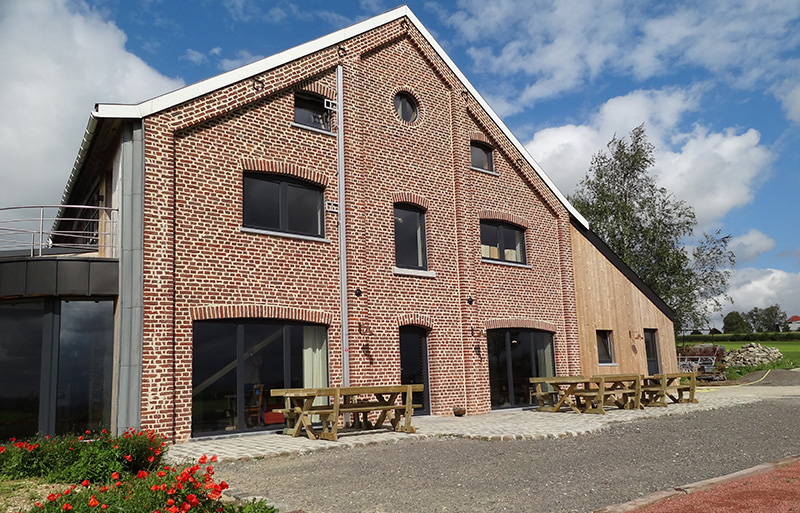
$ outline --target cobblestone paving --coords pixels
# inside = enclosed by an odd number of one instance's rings
[[[667,407],[654,407],[641,410],[622,410],[608,407],[606,415],[579,414],[569,411],[549,413],[532,410],[499,411],[488,414],[460,417],[440,417],[426,416],[414,417],[412,423],[417,430],[416,434],[396,433],[388,430],[340,432],[339,441],[310,440],[303,436],[297,438],[275,433],[253,433],[196,439],[173,446],[169,449],[167,460],[175,464],[193,461],[203,455],[216,455],[220,461],[270,457],[393,442],[410,437],[425,438],[449,436],[494,440],[531,439],[554,437],[576,436],[600,430],[612,423],[716,409],[777,397],[800,397],[800,386],[760,387],[710,387],[698,389],[698,404],[671,404]]]

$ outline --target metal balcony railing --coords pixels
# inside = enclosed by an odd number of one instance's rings
[[[80,252],[98,252],[99,256],[115,256],[118,230],[118,210],[113,208],[77,205],[38,205],[0,208],[0,255],[5,254],[23,255],[33,257],[56,254],[61,251],[65,253]]]

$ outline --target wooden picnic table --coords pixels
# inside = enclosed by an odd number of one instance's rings
[[[695,397],[697,372],[690,373],[663,373],[645,377],[643,378],[642,391],[642,404],[646,406],[654,406],[667,407],[666,399],[668,398],[675,403],[697,403],[698,401]],[[686,384],[682,381],[687,380]]]
[[[543,377],[529,378],[530,382],[535,388],[535,394],[539,403],[539,411],[557,412],[565,405],[578,413],[594,413],[605,414],[605,406],[615,405],[620,408],[631,409],[641,409],[641,388],[642,376],[637,374],[620,374],[618,375],[599,375],[590,377],[578,376]]]
[[[424,384],[398,385],[341,387],[272,389],[270,393],[274,397],[285,397],[285,408],[273,411],[284,413],[287,425],[283,433],[297,437],[304,430],[309,439],[324,439],[337,441],[339,416],[353,414],[354,418],[353,426],[364,429],[380,427],[388,419],[395,431],[411,433],[417,432],[411,425],[411,418],[415,407],[422,407],[412,403],[412,393],[424,391]],[[319,416],[322,426],[322,431],[318,436],[312,424],[311,416]],[[370,412],[378,412],[378,416],[374,423],[369,421],[368,416]],[[320,398],[325,399],[326,404],[313,404]],[[404,422],[400,422],[400,417],[404,417]]]

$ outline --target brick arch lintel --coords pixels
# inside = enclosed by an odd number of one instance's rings
[[[295,85],[295,90],[304,91],[319,95],[331,100],[336,99],[336,91],[332,88],[319,83],[317,82],[305,81]]]
[[[489,319],[484,322],[485,330],[511,328],[523,328],[541,330],[555,333],[557,330],[557,326],[550,322],[527,318],[503,318],[499,319]]]
[[[242,159],[241,164],[244,171],[256,171],[268,173],[281,174],[292,176],[324,187],[328,187],[328,177],[322,173],[290,163],[269,160],[257,159]]]
[[[512,213],[502,211],[487,209],[481,209],[479,212],[480,219],[494,220],[499,221],[508,222],[526,229],[528,228],[529,224],[525,218]]]
[[[476,141],[484,144],[490,146],[494,146],[492,142],[485,134],[481,132],[474,131],[469,133],[470,141]]]
[[[237,305],[212,305],[196,307],[191,307],[189,311],[191,320],[251,318],[279,319],[325,325],[330,326],[333,321],[333,314],[325,311],[273,305],[247,304],[239,304]]]
[[[407,203],[412,204],[421,208],[425,210],[428,210],[430,206],[430,201],[422,195],[416,193],[402,192],[396,192],[392,194],[392,203]]]
[[[431,317],[425,315],[414,313],[409,314],[403,314],[397,318],[397,326],[400,327],[410,325],[419,326],[431,330],[433,329],[433,321]]]

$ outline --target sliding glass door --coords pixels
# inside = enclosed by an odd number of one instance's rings
[[[529,377],[555,376],[553,342],[552,333],[538,330],[488,330],[487,339],[490,381],[491,404],[493,408],[521,406],[530,404],[529,385]]]
[[[283,415],[270,413],[272,409],[284,407],[282,403],[273,401],[269,392],[272,388],[324,387],[328,385],[326,328],[322,326],[248,319],[196,321],[193,326],[193,389],[192,393],[193,435],[252,430],[283,422]]]

